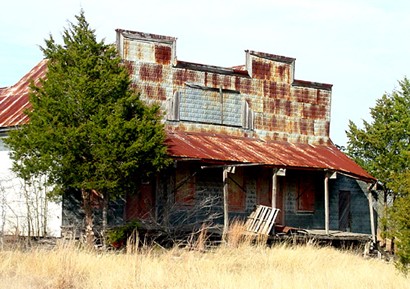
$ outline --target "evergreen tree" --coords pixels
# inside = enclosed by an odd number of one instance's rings
[[[33,108],[27,112],[30,123],[10,132],[7,144],[12,149],[13,169],[21,177],[28,180],[32,176],[47,175],[49,183],[54,186],[54,194],[60,195],[69,188],[81,190],[86,221],[86,235],[89,246],[93,243],[92,195],[97,195],[103,199],[106,206],[109,199],[137,189],[140,179],[165,167],[169,161],[166,156],[165,135],[158,106],[148,106],[141,101],[138,94],[132,89],[131,79],[114,46],[96,40],[95,31],[90,28],[82,10],[75,24],[69,22],[69,28],[63,31],[63,45],[57,44],[51,35],[41,49],[48,60],[46,77],[37,86],[31,85],[30,101]]]
[[[370,109],[372,122],[363,121],[363,128],[358,128],[351,120],[347,132],[348,140],[347,153],[381,182],[384,187],[384,198],[386,204],[388,193],[395,203],[386,211],[386,233],[397,241],[398,266],[404,271],[408,270],[410,265],[410,170],[410,81],[405,77],[399,84],[400,88],[382,96],[382,98],[377,100],[375,107]]]

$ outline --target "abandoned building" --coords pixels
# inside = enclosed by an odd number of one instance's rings
[[[278,229],[289,227],[310,230],[323,230],[325,235],[335,231],[359,233],[376,236],[371,194],[369,188],[376,180],[338,149],[329,137],[332,85],[295,79],[295,59],[288,57],[249,50],[245,50],[245,64],[229,68],[186,62],[177,59],[176,38],[164,36],[117,29],[117,49],[129,69],[143,100],[150,103],[159,103],[164,114],[168,151],[174,162],[173,166],[155,177],[143,181],[138,194],[128,196],[120,202],[112,205],[109,214],[109,223],[114,224],[137,219],[183,225],[198,224],[205,221],[221,224],[234,218],[246,218],[260,205],[277,209],[275,225]],[[8,127],[17,126],[27,121],[22,114],[22,108],[27,107],[27,96],[23,99],[11,94],[4,96],[6,89],[2,89],[0,99],[0,124],[5,131]],[[66,227],[83,223],[79,216],[80,206],[73,204],[73,200],[65,199],[63,203],[62,225]],[[46,66],[43,60],[26,78],[41,76]],[[2,111],[6,102],[15,107]],[[9,111],[15,114],[12,118]]]

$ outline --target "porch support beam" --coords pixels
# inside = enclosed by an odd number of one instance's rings
[[[369,206],[370,220],[372,239],[375,244],[376,242],[376,236],[375,223],[374,216],[373,203],[373,199],[371,191],[373,186],[372,184],[368,190],[368,198]]]
[[[227,242],[227,238],[229,223],[229,218],[228,211],[229,213],[228,202],[228,175],[229,167],[224,167],[223,170],[223,197],[224,217],[224,224],[223,228],[222,239],[225,243]]]
[[[330,173],[328,172],[325,173],[324,186],[324,193],[325,219],[325,230],[326,234],[329,234],[329,184],[328,186],[329,177]]]
[[[277,175],[278,169],[276,168],[273,169],[272,182],[272,194],[271,203],[272,209],[276,208],[277,204],[276,202],[277,196]]]

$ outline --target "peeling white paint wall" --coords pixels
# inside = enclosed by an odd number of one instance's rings
[[[46,189],[41,185],[41,181],[36,181],[34,186],[28,186],[23,180],[19,178],[11,171],[12,161],[9,156],[9,153],[2,143],[1,137],[0,140],[0,234],[8,235],[35,236],[44,236],[44,235],[57,237],[61,237],[61,221],[62,209],[61,202],[53,202],[49,200],[45,201]]]

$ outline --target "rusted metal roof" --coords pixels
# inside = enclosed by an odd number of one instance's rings
[[[12,127],[24,124],[28,122],[28,117],[24,113],[25,110],[30,107],[29,98],[29,86],[32,80],[36,85],[40,79],[44,77],[46,72],[46,66],[47,60],[42,60],[28,73],[20,80],[14,85],[9,87],[0,88],[0,128],[5,128]]]
[[[192,132],[169,131],[168,134],[168,139],[167,143],[170,155],[174,157],[185,158],[192,158],[207,161],[219,161],[229,163],[257,163],[275,167],[288,168],[299,168],[320,169],[340,172],[364,180],[370,181],[375,179],[341,151],[332,143],[317,145],[302,143],[293,143],[277,141],[265,141],[260,139],[241,137],[236,137],[219,134]]]

